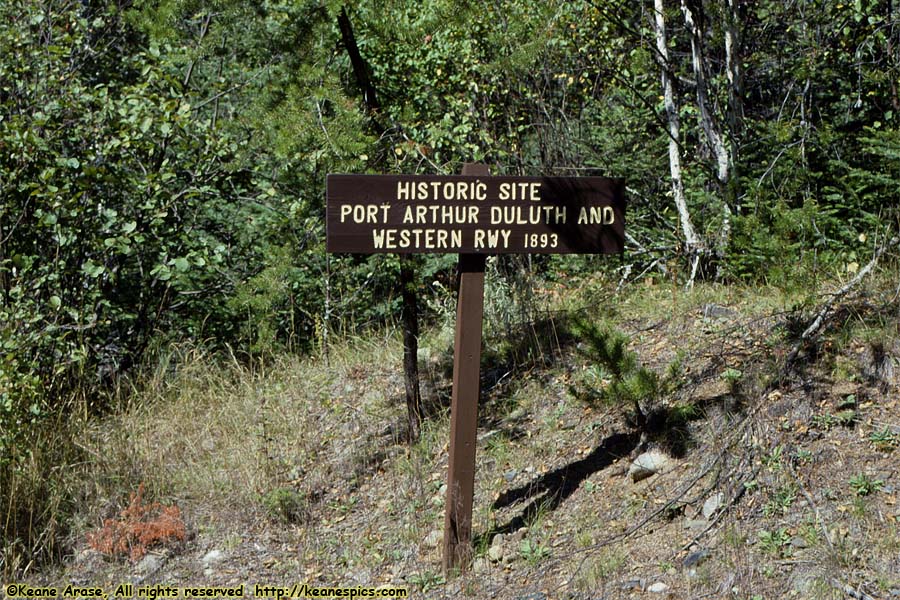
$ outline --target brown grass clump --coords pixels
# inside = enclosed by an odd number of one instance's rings
[[[166,506],[158,502],[144,504],[143,499],[144,487],[143,482],[136,493],[131,493],[130,505],[121,511],[119,519],[106,519],[101,528],[87,534],[87,542],[94,549],[105,555],[113,557],[127,554],[132,561],[137,561],[145,555],[150,547],[176,541],[183,541],[185,537],[185,526],[178,507],[173,505]]]

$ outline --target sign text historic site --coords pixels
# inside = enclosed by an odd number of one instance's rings
[[[369,253],[621,253],[624,241],[624,184],[622,180],[596,177],[417,176],[412,175],[329,175],[327,179],[327,249],[331,252]]]

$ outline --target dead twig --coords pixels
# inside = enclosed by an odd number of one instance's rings
[[[830,583],[834,588],[839,590],[845,594],[857,600],[876,600],[875,598],[867,594],[837,580],[833,578],[830,579]]]
[[[802,348],[812,339],[816,336],[834,314],[833,307],[838,301],[842,299],[862,281],[872,270],[888,249],[900,243],[900,237],[894,237],[877,249],[871,260],[846,284],[833,294],[822,306],[805,330],[787,357],[783,372],[787,373],[791,370]]]

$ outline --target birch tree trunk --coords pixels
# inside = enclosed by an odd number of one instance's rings
[[[723,203],[722,225],[716,243],[716,252],[719,257],[724,255],[730,240],[733,196],[731,179],[733,175],[733,155],[726,144],[721,128],[711,110],[710,105],[705,65],[702,23],[702,1],[692,2],[681,0],[681,7],[686,27],[690,35],[691,45],[692,68],[696,82],[696,95],[700,124],[716,164],[716,176]],[[729,82],[729,97],[733,97],[736,70],[735,55],[735,27],[726,27],[725,42],[727,67]],[[727,21],[731,19],[731,9],[737,0],[727,0],[729,7],[725,9]]]
[[[675,103],[673,83],[669,71],[669,59],[666,34],[663,0],[654,0],[654,29],[658,54],[661,62],[661,83],[663,88],[664,102],[668,124],[669,142],[668,148],[673,196],[678,213],[686,250],[693,260],[691,282],[695,278],[701,247],[701,243],[695,232],[685,198],[679,145],[680,133],[680,125],[677,107]]]
[[[696,15],[686,0],[681,0],[681,8],[684,15],[685,23],[690,34],[691,42],[692,67],[696,82],[696,92],[700,124],[716,162],[716,175],[720,185],[724,188],[728,181],[731,170],[731,161],[721,134],[709,107],[708,89],[704,66],[702,31],[699,24],[700,15]]]

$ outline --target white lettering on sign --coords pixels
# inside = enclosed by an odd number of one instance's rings
[[[490,224],[522,225],[533,224],[566,224],[566,207],[546,206],[492,206],[490,212]]]
[[[509,248],[510,230],[482,229],[476,229],[474,232],[474,248],[479,249],[484,249],[499,248],[501,239],[503,248]]]
[[[396,196],[397,200],[418,201],[451,201],[455,200],[462,201],[474,200],[482,201],[487,199],[487,185],[479,180],[471,181],[455,181],[442,183],[437,181],[401,181],[397,181],[397,191]]]
[[[499,185],[499,200],[521,200],[540,201],[540,182],[506,182]]]
[[[340,222],[343,223],[349,219],[358,224],[386,222],[388,218],[389,204],[376,205],[374,204],[368,205],[358,204],[354,205],[344,204],[340,208]],[[379,212],[381,212],[381,218],[379,221]]]
[[[428,224],[428,223],[449,225],[454,224],[478,223],[479,206],[464,206],[418,205],[416,206],[407,206],[404,212],[403,223]]]
[[[609,206],[594,206],[590,207],[581,207],[579,214],[577,224],[600,224],[609,225],[615,223],[615,214],[613,208]]]
[[[462,230],[424,229],[373,229],[373,244],[376,249],[443,249],[450,250],[462,248]]]

